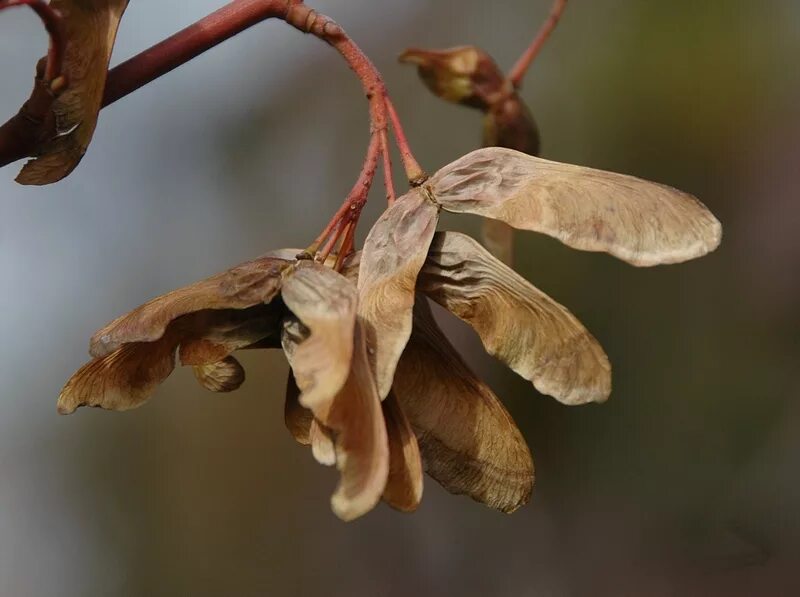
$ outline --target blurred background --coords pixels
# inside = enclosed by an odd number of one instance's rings
[[[329,510],[336,472],[318,466],[283,428],[283,396],[287,365],[278,351],[243,355],[249,379],[238,393],[216,396],[198,387],[188,369],[178,370],[144,408],[124,414],[87,410],[59,418],[54,405],[62,384],[87,358],[87,340],[98,327],[148,299],[277,247],[306,246],[327,221],[355,180],[368,137],[366,105],[357,82],[331,48],[276,21],[258,26],[103,111],[94,142],[78,171],[57,186],[27,189],[12,182],[20,164],[0,169],[0,596],[500,595],[799,595],[800,519],[800,197],[800,77],[800,3],[793,0],[574,1],[526,79],[523,94],[541,125],[544,157],[623,172],[676,186],[700,197],[724,223],[723,247],[706,258],[678,266],[638,270],[604,255],[575,252],[542,235],[518,234],[517,270],[572,310],[602,343],[614,364],[614,392],[604,406],[562,407],[485,355],[472,332],[451,318],[441,319],[455,343],[503,399],[532,447],[538,473],[532,503],[509,517],[445,492],[428,478],[420,511],[404,516],[383,505],[357,522],[343,524]],[[530,40],[549,9],[550,0],[457,0],[385,2],[321,0],[313,4],[339,21],[383,71],[418,158],[430,172],[479,145],[479,114],[438,101],[395,56],[406,46],[480,45],[508,68]],[[47,41],[34,15],[20,8],[0,16],[0,115],[11,116],[28,96],[35,64]],[[127,10],[113,62],[119,62],[220,6],[223,0],[136,0]],[[445,218],[444,226],[477,233],[477,219]],[[380,211],[382,191],[378,183],[361,232]]]

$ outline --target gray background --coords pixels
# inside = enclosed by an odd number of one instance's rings
[[[799,469],[800,245],[797,165],[800,161],[800,93],[796,61],[800,48],[800,6],[796,1],[573,1],[522,91],[540,122],[545,157],[625,172],[677,186],[701,197],[725,224],[724,247],[706,259],[680,266],[637,270],[603,255],[578,253],[536,234],[519,235],[518,270],[573,311],[602,342],[615,366],[614,392],[607,405],[566,408],[544,397],[484,354],[471,332],[449,319],[444,322],[454,341],[503,398],[532,446],[538,476],[532,504],[509,517],[445,492],[429,479],[420,511],[404,516],[384,506],[350,525],[338,521],[327,504],[337,478],[292,441],[281,420],[286,364],[278,352],[247,354],[248,383],[234,395],[216,396],[199,389],[188,370],[178,370],[145,407],[125,414],[89,411],[59,418],[54,404],[63,381],[86,360],[87,338],[102,324],[146,300],[275,247],[306,245],[326,222],[356,178],[367,139],[366,105],[356,80],[329,47],[276,21],[260,25],[104,111],[90,152],[71,178],[47,189],[15,186],[16,165],[0,171],[0,596],[321,595],[789,595],[800,590],[795,566],[800,550]],[[546,1],[327,1],[315,3],[345,26],[383,72],[419,159],[431,172],[479,143],[477,114],[439,102],[395,56],[406,46],[480,45],[509,67],[527,43],[548,9]],[[12,115],[28,95],[34,64],[47,42],[34,16],[19,8],[0,15],[0,114]],[[219,0],[135,0],[123,22],[113,62],[119,62],[221,5]],[[445,226],[475,233],[476,219],[447,218]],[[361,234],[380,209],[380,187],[369,208]]]

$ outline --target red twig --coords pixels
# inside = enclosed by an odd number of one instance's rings
[[[285,0],[235,0],[177,33],[119,65],[110,71],[107,80],[103,105],[106,106],[160,77],[226,40],[263,21],[272,18],[285,18],[290,8],[290,3]]]
[[[530,65],[536,57],[555,28],[566,7],[567,0],[555,0],[550,12],[546,20],[540,28],[536,36],[530,45],[525,51],[512,68],[508,77],[516,89],[520,86],[527,70]]]
[[[345,259],[354,250],[354,238],[356,227],[356,222],[352,221],[347,223],[348,224],[342,240],[336,260],[334,264],[334,269],[337,271],[341,271]]]
[[[391,121],[393,130],[398,148],[401,156],[408,179],[411,184],[416,186],[421,184],[427,179],[427,175],[415,159],[411,150],[403,129],[398,115],[391,101],[387,95],[385,102],[389,117]]]
[[[369,59],[337,23],[307,6],[300,0],[234,0],[227,5],[109,71],[106,83],[103,106],[109,105],[251,26],[270,18],[279,18],[300,30],[324,40],[339,52],[360,80],[369,104],[371,134],[370,143],[360,175],[354,187],[328,225],[312,246],[315,252],[322,246],[330,251],[337,240],[342,240],[342,247],[352,242],[356,224],[375,176],[379,161],[383,158],[387,199],[391,203],[396,198],[392,179],[388,127],[390,121],[408,180],[413,184],[420,184],[426,176],[414,157],[396,112],[389,98],[381,75]],[[53,41],[46,73],[54,73],[60,70],[64,41],[58,13],[42,0],[0,0],[0,8],[16,5],[28,5],[39,13],[51,33]],[[4,135],[0,128],[0,166],[24,155],[12,147],[20,135]],[[3,145],[7,145],[15,151],[2,152]],[[17,118],[7,123],[16,125]],[[12,134],[16,131],[4,125]],[[26,144],[25,151],[32,150]]]
[[[390,148],[387,130],[379,131],[381,151],[383,158],[384,181],[386,192],[386,197],[388,205],[392,205],[396,198],[396,194],[393,180]]]

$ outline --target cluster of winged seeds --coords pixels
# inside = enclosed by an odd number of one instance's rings
[[[317,461],[339,468],[341,479],[331,501],[335,514],[348,521],[369,511],[382,499],[399,510],[415,510],[422,496],[423,470],[452,492],[466,495],[507,513],[528,502],[533,484],[533,461],[520,431],[491,389],[472,373],[434,321],[428,304],[431,299],[472,326],[488,351],[544,393],[568,405],[606,401],[611,389],[609,361],[597,341],[572,314],[464,234],[436,230],[440,211],[476,214],[522,229],[545,233],[576,249],[607,252],[638,267],[679,262],[705,255],[720,243],[721,225],[697,199],[675,189],[623,175],[548,161],[509,149],[485,147],[454,161],[392,204],[372,227],[362,251],[349,254],[340,273],[296,250],[280,250],[155,299],[112,322],[92,337],[90,352],[93,358],[68,381],[59,398],[59,411],[66,414],[85,404],[120,411],[142,405],[179,362],[192,367],[200,384],[219,393],[239,388],[245,372],[232,354],[239,349],[282,348],[292,368],[286,392],[285,422],[296,440],[310,446]]]

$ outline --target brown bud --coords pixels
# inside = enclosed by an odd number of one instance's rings
[[[486,111],[503,97],[513,93],[513,88],[500,69],[489,55],[482,50],[473,46],[460,46],[443,50],[429,50],[413,48],[407,49],[400,55],[399,60],[404,63],[416,64],[420,76],[429,89],[437,96],[447,101],[477,108]]]

